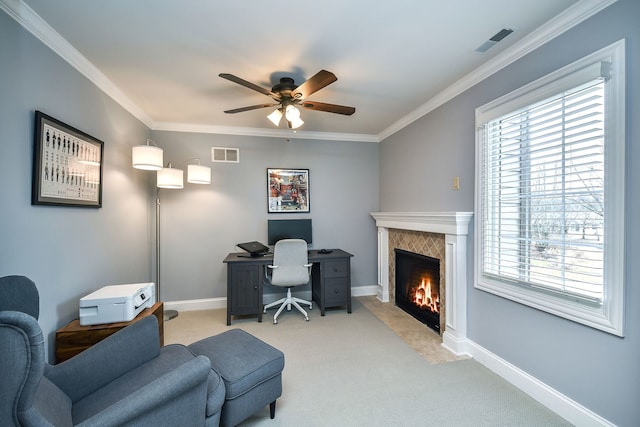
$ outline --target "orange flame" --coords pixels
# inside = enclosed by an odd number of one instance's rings
[[[435,313],[439,313],[439,306],[440,302],[439,295],[437,291],[432,290],[430,280],[423,278],[421,283],[414,292],[413,303],[422,308],[426,308]]]

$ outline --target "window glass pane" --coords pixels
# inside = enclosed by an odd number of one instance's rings
[[[486,127],[483,198],[483,244],[482,271],[501,280],[565,295],[572,298],[580,298],[600,304],[603,299],[604,184],[604,80],[598,79],[489,122]]]

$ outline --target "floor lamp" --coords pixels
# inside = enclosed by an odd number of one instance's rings
[[[153,170],[157,171],[156,193],[156,239],[155,243],[156,249],[156,291],[157,301],[161,301],[160,295],[161,283],[161,230],[160,226],[161,214],[160,189],[181,189],[184,187],[183,182],[183,170],[172,168],[170,162],[163,168],[163,153],[162,149],[154,145],[152,140],[147,140],[147,144],[133,147],[132,156],[132,163],[134,168],[146,170]],[[209,167],[200,165],[198,159],[191,159],[198,161],[198,164],[189,164],[187,182],[195,184],[210,184],[211,180],[211,171]],[[164,310],[164,320],[167,321],[179,316],[177,310]]]

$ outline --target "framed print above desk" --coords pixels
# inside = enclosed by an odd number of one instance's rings
[[[310,212],[309,173],[309,169],[284,169],[268,168],[267,173],[268,213],[306,213]]]

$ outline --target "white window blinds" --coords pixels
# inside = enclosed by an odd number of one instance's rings
[[[476,109],[477,142],[476,157],[476,212],[474,266],[476,288],[618,335],[623,335],[624,289],[624,240],[625,134],[624,41],[620,41]]]
[[[531,286],[600,304],[603,298],[604,182],[604,80],[599,78],[489,122],[485,125],[486,139],[483,156],[483,178],[482,271],[486,274],[522,285]]]

